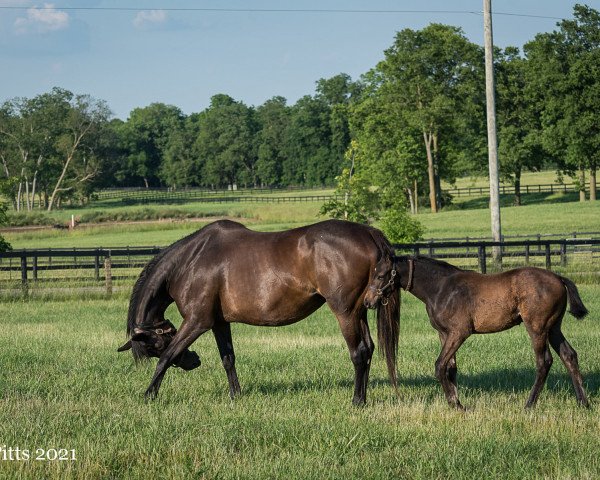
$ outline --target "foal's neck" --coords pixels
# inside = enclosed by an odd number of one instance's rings
[[[413,260],[413,277],[411,287],[409,291],[416,297],[427,304],[431,298],[437,296],[442,281],[448,276],[460,271],[460,269],[445,262],[438,261],[427,257],[415,257]]]

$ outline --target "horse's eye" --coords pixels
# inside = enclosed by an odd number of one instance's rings
[[[378,274],[377,279],[382,280],[384,277],[384,275],[379,275]]]

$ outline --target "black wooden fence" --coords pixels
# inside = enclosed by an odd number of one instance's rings
[[[21,288],[26,295],[32,285],[37,289],[60,288],[77,288],[82,281],[91,287],[105,289],[108,294],[112,293],[114,280],[129,288],[144,265],[155,255],[161,251],[161,247],[126,247],[128,248],[52,249],[17,250],[0,254],[0,293]],[[504,268],[530,264],[551,269],[565,269],[570,267],[570,272],[579,271],[598,276],[600,271],[600,239],[577,239],[522,240],[498,242],[486,241],[469,242],[443,241],[394,245],[398,254],[420,254],[451,261],[469,269],[475,267],[484,274],[491,267],[495,270],[499,267],[490,259],[493,247],[501,247]]]

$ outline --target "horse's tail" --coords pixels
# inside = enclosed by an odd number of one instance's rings
[[[385,305],[380,301],[377,308],[377,333],[379,349],[381,353],[385,356],[388,372],[392,385],[397,389],[397,356],[399,339],[400,321],[400,289],[395,289],[389,296]]]
[[[379,350],[385,356],[388,372],[392,385],[397,389],[397,356],[399,339],[400,321],[400,293],[399,289],[394,289],[388,298],[385,305],[380,301],[377,308],[377,333]],[[394,257],[394,251],[390,243],[381,231],[372,227],[370,233],[382,256],[388,256],[393,259]]]
[[[567,278],[559,276],[560,279],[565,286],[567,290],[569,302],[569,311],[575,318],[579,319],[583,319],[589,312],[583,303],[581,299],[577,288],[574,282]]]

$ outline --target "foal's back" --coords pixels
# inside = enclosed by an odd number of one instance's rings
[[[440,302],[441,318],[454,323],[472,333],[490,333],[502,331],[524,322],[531,328],[549,328],[564,316],[567,300],[567,293],[560,277],[549,271],[533,267],[524,267],[497,274],[485,275],[470,271],[459,271],[447,277],[439,298],[447,299],[446,303]]]

